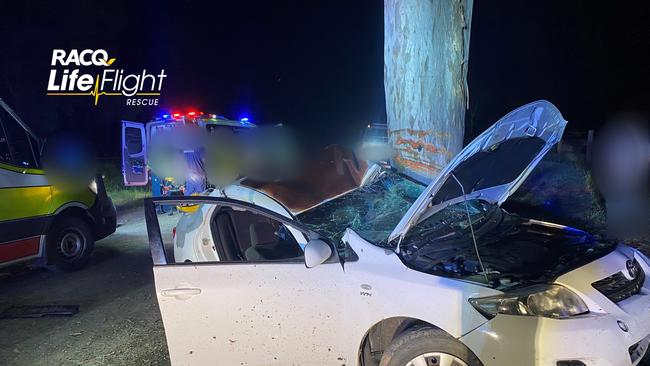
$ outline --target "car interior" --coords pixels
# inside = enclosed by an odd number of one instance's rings
[[[249,261],[253,262],[266,261],[277,261],[299,259],[303,259],[303,251],[298,243],[288,229],[281,223],[265,216],[248,211],[238,211],[227,208],[222,208],[216,214],[213,219],[215,229],[215,239],[223,251],[223,256],[228,261]]]

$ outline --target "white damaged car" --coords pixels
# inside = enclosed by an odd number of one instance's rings
[[[173,365],[370,365],[393,366],[617,366],[638,364],[646,352],[650,338],[650,285],[645,279],[650,270],[648,258],[631,247],[598,240],[586,232],[556,224],[527,219],[501,209],[500,205],[517,189],[545,154],[560,140],[566,123],[557,109],[546,101],[535,101],[508,114],[473,141],[426,187],[390,170],[365,169],[356,176],[356,188],[323,200],[314,206],[292,209],[291,201],[310,187],[299,184],[271,189],[253,185],[235,185],[203,197],[146,199],[145,208],[157,296]],[[156,214],[155,204],[178,204],[193,208],[179,217]],[[348,162],[348,166],[359,168],[358,162]]]

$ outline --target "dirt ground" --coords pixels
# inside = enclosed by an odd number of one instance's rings
[[[142,210],[138,208],[120,216],[118,229],[113,235],[97,243],[90,263],[83,269],[73,273],[54,273],[44,270],[31,270],[24,267],[9,268],[8,272],[0,272],[0,311],[13,304],[43,304],[80,305],[79,313],[71,317],[49,317],[37,319],[24,319],[0,320],[0,365],[164,365],[169,363],[164,331],[155,296],[151,261]]]

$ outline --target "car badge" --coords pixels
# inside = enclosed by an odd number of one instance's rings
[[[634,279],[637,277],[638,273],[638,269],[635,264],[633,260],[629,260],[626,262],[626,266],[630,279]]]
[[[617,320],[617,323],[620,329],[624,332],[628,332],[629,330],[627,324],[620,320]]]

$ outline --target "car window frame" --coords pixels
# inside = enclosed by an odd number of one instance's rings
[[[220,260],[215,262],[226,263],[267,263],[271,262],[276,263],[281,263],[304,262],[304,248],[301,248],[303,254],[301,256],[284,259],[270,260],[260,260],[254,261],[245,259],[245,252],[241,253],[244,258],[243,260],[236,260],[226,259],[227,255],[222,242],[220,238],[216,235],[217,227],[215,220],[216,216],[223,212],[224,208],[230,209],[234,212],[241,212],[241,210],[235,210],[229,207],[216,206],[212,212],[209,222],[213,243],[215,244],[215,248]],[[291,236],[295,243],[299,246],[299,242],[293,234],[286,224],[278,221],[286,229],[287,234]],[[234,239],[237,240],[237,250],[241,251],[241,248],[238,237]],[[268,217],[273,220],[276,221],[273,217]],[[255,214],[260,214],[251,211],[249,211]]]
[[[332,248],[332,256],[323,264],[337,262],[343,264],[336,247],[329,238],[325,237],[299,222],[260,206],[234,199],[221,197],[201,196],[188,196],[184,197],[153,197],[144,199],[145,218],[151,255],[154,266],[170,266],[236,264],[251,264],[255,265],[264,264],[304,264],[304,256],[299,258],[284,260],[258,261],[213,261],[181,263],[170,262],[164,246],[156,211],[156,204],[175,205],[200,204],[209,204],[215,206],[211,219],[221,206],[229,207],[233,209],[243,209],[258,214],[264,215],[285,225],[290,226],[303,233],[308,241],[318,239],[325,241]],[[214,241],[214,233],[211,233]]]
[[[144,135],[141,129],[128,125],[124,127],[124,144],[127,151],[129,155],[139,155],[143,153],[144,147]],[[136,136],[133,134],[129,134],[131,133],[127,132],[133,130],[137,133],[139,141],[138,145],[138,151],[132,151],[131,148],[135,146],[132,139]]]
[[[0,111],[3,110],[17,123],[27,136],[29,146],[33,160],[34,166],[28,168],[37,169],[41,169],[41,163],[40,158],[43,151],[44,144],[44,140],[35,133],[1,97],[0,99]],[[5,137],[10,154],[13,147],[7,131],[3,124],[3,133]],[[24,168],[26,168],[19,163],[17,166]],[[11,160],[13,161],[15,157],[11,156]],[[10,166],[15,164],[9,163]]]
[[[25,129],[21,123],[15,120],[12,121],[18,126],[17,131],[21,129],[25,136],[30,154],[30,160],[29,165],[24,165],[15,158],[16,151],[13,139],[14,140],[15,136],[10,136],[9,129],[7,127],[7,120],[11,123],[12,119],[5,119],[0,116],[0,134],[4,137],[7,149],[10,155],[10,160],[8,161],[1,158],[0,163],[25,169],[40,169],[41,167],[38,151],[40,152],[39,141]]]

